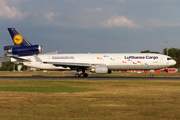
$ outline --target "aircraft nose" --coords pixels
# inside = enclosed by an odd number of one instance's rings
[[[176,61],[174,60],[172,60],[171,64],[174,65],[176,64]]]

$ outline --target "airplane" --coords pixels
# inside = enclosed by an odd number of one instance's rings
[[[114,70],[153,70],[170,67],[176,64],[176,61],[169,56],[160,54],[148,53],[99,53],[101,54],[96,53],[90,54],[92,53],[84,54],[38,54],[42,52],[42,46],[40,45],[33,45],[26,39],[14,28],[8,28],[8,30],[11,36],[14,43],[14,45],[6,46],[4,46],[4,51],[6,56],[11,58],[11,62],[22,64],[26,66],[28,66],[46,70],[76,70],[77,72],[74,77],[88,77],[88,74],[85,72],[88,71],[99,74],[109,74]],[[150,77],[154,77],[154,75],[150,73]],[[13,55],[8,55],[11,54]]]

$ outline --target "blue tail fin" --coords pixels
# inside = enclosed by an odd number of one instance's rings
[[[14,28],[8,28],[8,30],[10,34],[15,45],[26,46],[32,46],[32,44],[25,39],[27,38],[25,38]]]
[[[8,28],[8,30],[10,34],[15,45],[4,46],[4,53],[7,54],[11,54],[21,56],[33,55],[37,55],[37,54],[42,52],[42,46],[40,45],[33,45],[29,42],[14,28]]]

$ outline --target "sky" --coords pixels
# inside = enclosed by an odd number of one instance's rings
[[[7,29],[7,28],[14,27],[33,45],[43,45],[43,52],[58,51],[62,53],[134,53],[139,53],[145,50],[156,51],[162,53],[163,49],[167,47],[170,48],[180,48],[180,0],[0,0],[0,46],[0,56],[4,56],[3,47],[7,45],[14,45]]]

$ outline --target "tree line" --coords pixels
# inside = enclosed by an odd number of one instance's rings
[[[175,48],[174,47],[167,49],[168,48],[164,48],[162,53],[161,53],[154,51],[147,50],[143,51],[140,52],[142,53],[154,53],[167,55],[171,57],[177,62],[176,65],[175,65],[172,67],[180,68],[180,48]]]
[[[14,63],[10,61],[7,61],[1,68],[0,66],[0,71],[13,71],[14,69]],[[28,67],[23,65],[21,69],[21,70],[26,71],[27,71]],[[15,65],[15,66],[17,70],[17,65]]]

